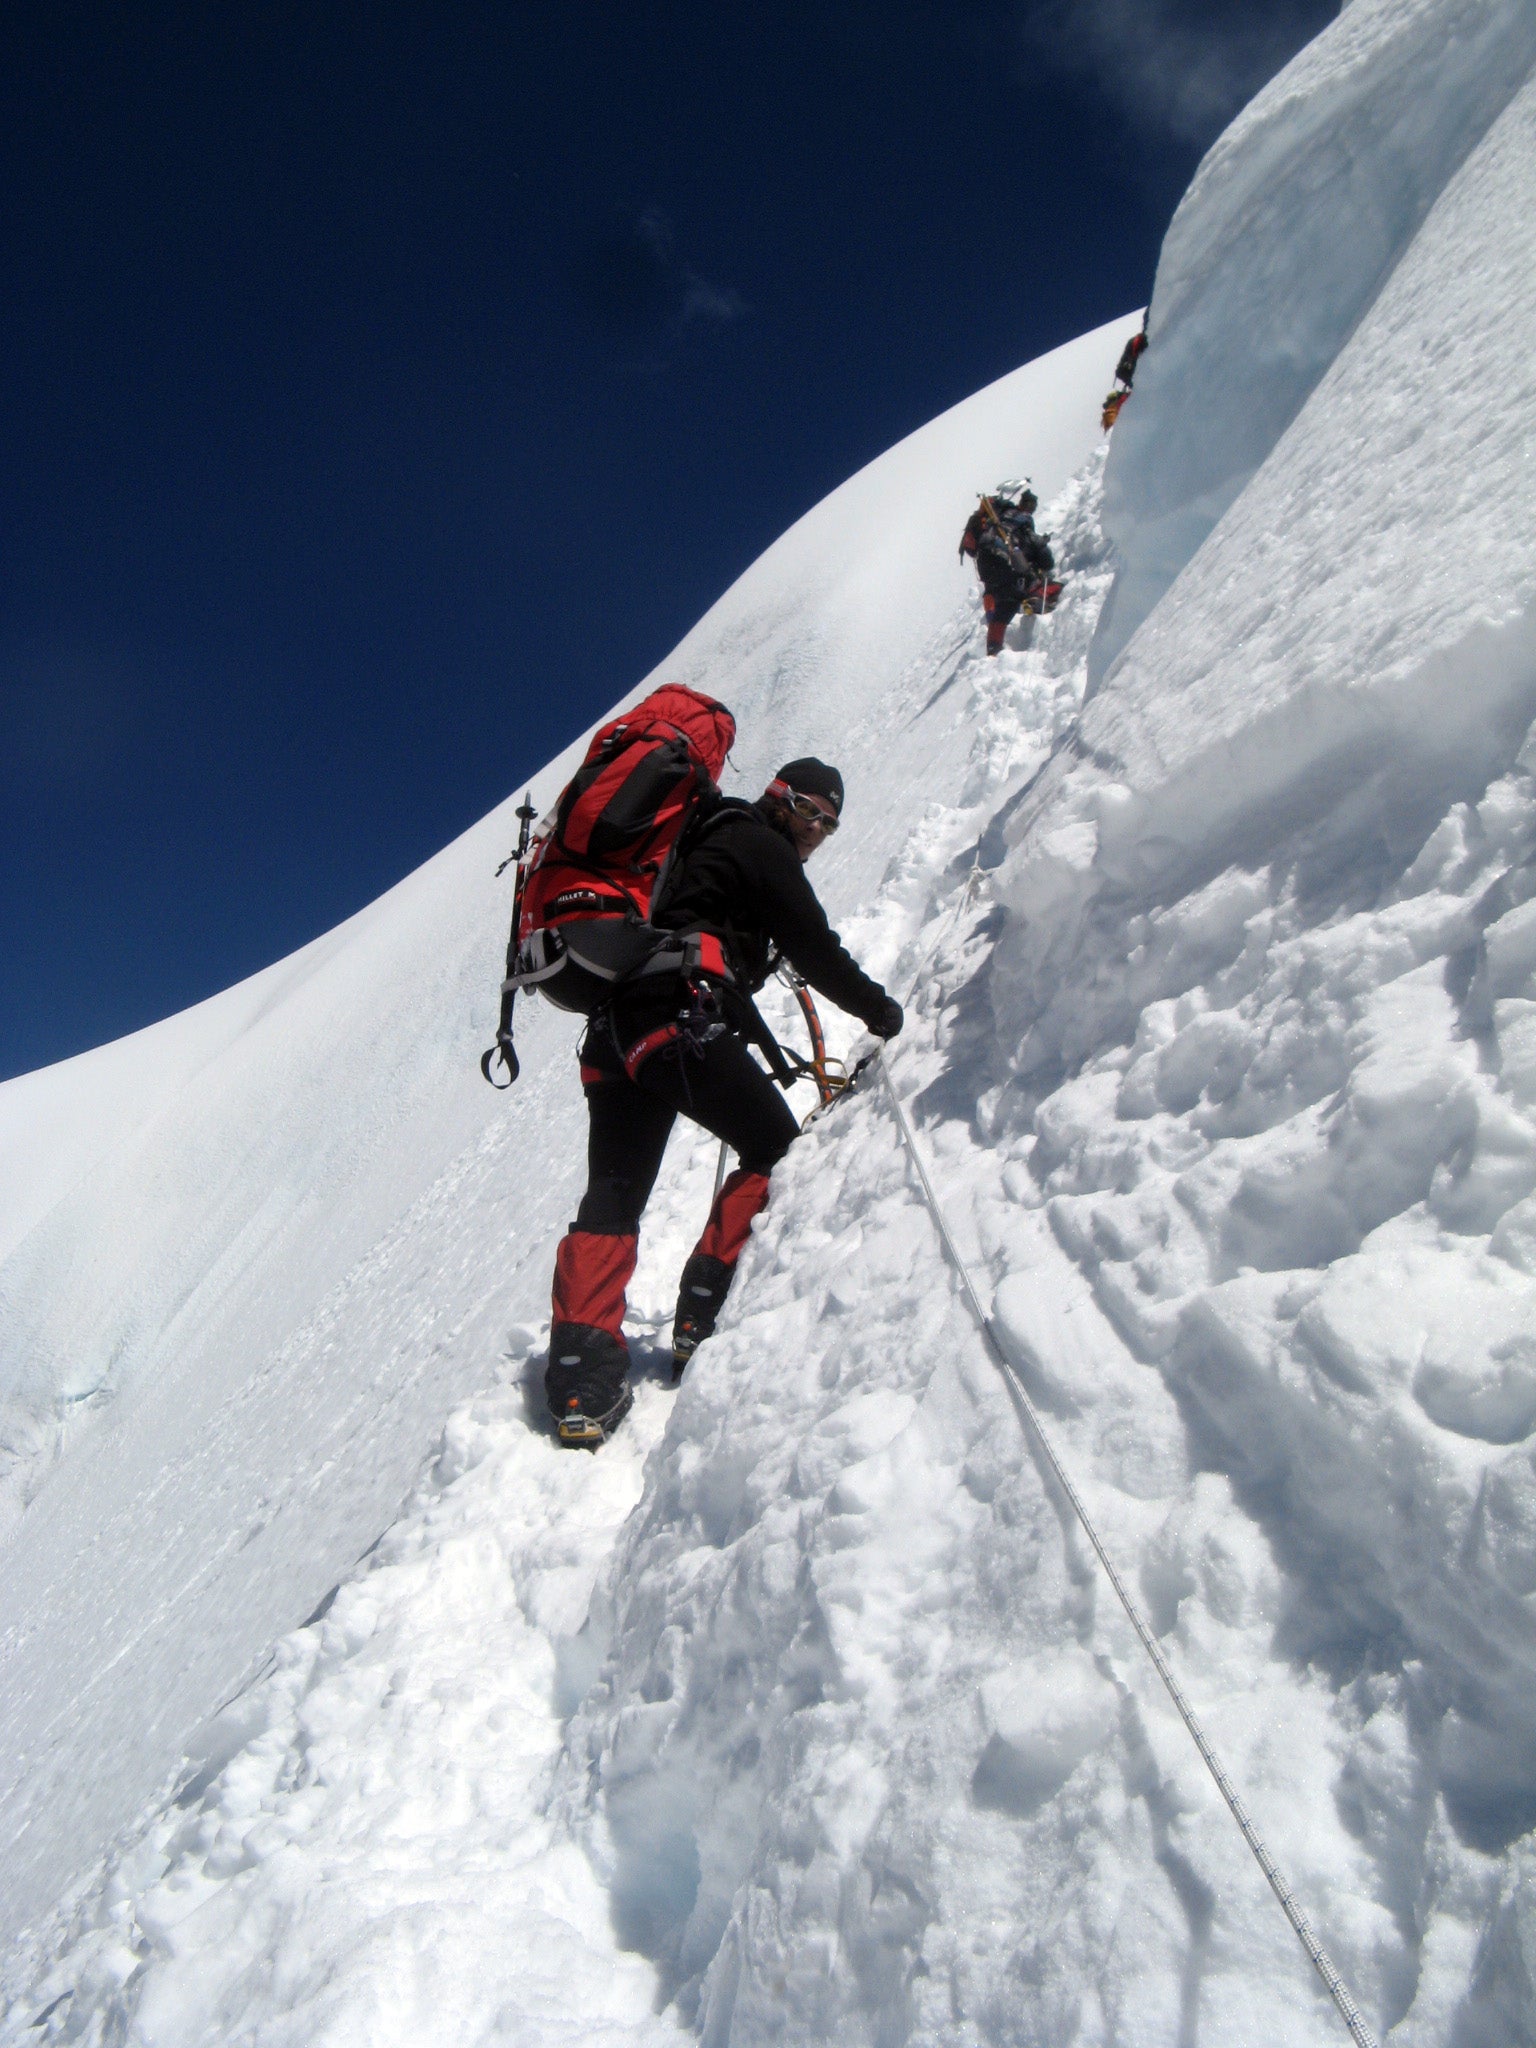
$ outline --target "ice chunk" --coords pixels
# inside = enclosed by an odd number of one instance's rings
[[[1490,1239],[1490,1251],[1523,1272],[1536,1277],[1536,1196],[1529,1196],[1504,1213]]]
[[[980,1688],[980,1702],[987,1739],[972,1779],[972,1794],[978,1803],[1023,1815],[1034,1811],[1062,1786],[1083,1759],[1111,1737],[1119,1708],[1116,1692],[1085,1651],[1071,1647],[1033,1661],[1026,1672],[994,1674]]]

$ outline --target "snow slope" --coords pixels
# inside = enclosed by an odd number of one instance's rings
[[[0,1201],[0,1391],[8,1468],[0,1708],[0,1907],[10,1931],[45,1909],[168,1777],[196,1730],[391,1523],[453,1405],[493,1376],[513,1331],[546,1315],[549,1259],[579,1188],[584,1123],[567,1020],[533,1005],[520,1028],[526,1072],[514,1097],[492,1097],[475,1069],[492,1021],[509,897],[492,870],[512,840],[509,802],[369,909],[295,956],[177,1019],[0,1090],[6,1169]],[[993,385],[898,446],[805,517],[718,603],[657,674],[717,689],[740,716],[739,787],[756,789],[782,758],[818,746],[841,759],[853,790],[847,826],[825,859],[828,901],[844,907],[870,894],[886,862],[893,818],[908,819],[964,771],[966,689],[940,695],[974,643],[972,581],[955,560],[955,539],[977,491],[1022,468],[1054,492],[1094,444],[1097,393],[1123,321]],[[533,779],[540,803],[557,790],[579,743]]]
[[[1114,570],[1091,420],[1123,323],[1006,382],[877,463],[772,549],[666,666],[687,679],[739,675],[751,774],[834,730],[854,806],[819,875],[858,954],[912,1004],[890,1066],[955,1234],[1082,1493],[1287,1874],[1381,2038],[1399,2048],[1523,2048],[1536,2027],[1536,647],[1533,632],[1536,93],[1524,14],[1490,0],[1356,1],[1212,152],[1169,241],[1184,274],[1125,419],[1151,448],[1226,436],[1233,305],[1295,319],[1309,362],[1087,700],[1090,646]],[[632,1306],[641,1377],[634,1422],[593,1464],[554,1451],[536,1417],[543,1273],[573,1185],[569,1032],[537,1022],[521,1096],[491,1107],[420,1195],[372,1124],[356,1140],[361,1188],[402,1203],[314,1313],[302,1304],[301,1229],[265,1256],[310,1320],[193,1409],[194,1329],[215,1328],[221,1296],[192,1289],[32,1498],[1,1561],[27,1624],[8,1741],[32,1745],[4,1875],[16,1924],[77,1885],[15,1945],[0,2040],[160,2043],[794,2042],[1307,2048],[1345,2036],[970,1328],[884,1096],[870,1089],[815,1126],[782,1166],[720,1329],[674,1396],[655,1357],[678,1267],[707,1202],[713,1147],[680,1138],[647,1219]],[[975,594],[949,552],[977,483],[1032,465],[1070,582],[1060,610],[984,661]],[[438,963],[470,929],[468,838],[368,915],[381,953],[401,920],[389,1046],[423,1044],[411,952],[435,912]],[[1318,262],[1319,208],[1295,199],[1306,165],[1360,169],[1332,203],[1359,261]],[[1113,512],[1122,565],[1162,545],[1128,492]],[[175,1159],[146,1128],[134,1189]],[[423,1469],[428,1413],[466,1391]],[[74,1080],[35,1081],[62,1128]],[[481,984],[464,970],[464,1040],[474,1045]],[[362,1021],[342,974],[323,1018]],[[153,1407],[157,1358],[181,1375]],[[1384,230],[1372,195],[1406,193]],[[114,1579],[107,1541],[138,1545]]]

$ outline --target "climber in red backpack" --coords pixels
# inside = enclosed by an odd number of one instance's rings
[[[589,1120],[588,1187],[556,1258],[546,1393],[564,1443],[597,1448],[632,1406],[623,1324],[626,1288],[636,1264],[638,1227],[675,1120],[682,1113],[727,1143],[739,1161],[715,1199],[703,1234],[683,1271],[673,1335],[675,1374],[713,1329],[753,1220],[768,1198],[770,1173],[799,1131],[795,1116],[748,1048],[760,1024],[750,1000],[780,954],[818,991],[888,1039],[902,1028],[902,1008],[846,952],[804,874],[804,864],[838,827],[845,792],[837,770],[813,757],[788,762],[755,803],[726,798],[705,787],[676,846],[675,859],[647,908],[648,927],[667,935],[667,944],[638,970],[625,970],[591,1015],[579,1055]],[[582,927],[572,925],[571,949],[582,945]]]

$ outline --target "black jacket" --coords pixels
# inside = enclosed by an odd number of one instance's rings
[[[830,926],[787,829],[774,821],[767,805],[716,796],[708,801],[688,833],[675,874],[652,920],[671,930],[706,930],[721,938],[734,971],[749,991],[762,986],[776,948],[818,993],[871,1026],[889,1001],[885,990],[861,971]]]

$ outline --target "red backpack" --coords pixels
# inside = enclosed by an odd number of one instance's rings
[[[552,820],[536,840],[521,894],[505,993],[534,986],[560,1008],[589,1015],[612,996],[617,983],[649,969],[668,971],[693,963],[720,972],[725,963],[685,961],[685,942],[647,922],[684,830],[705,795],[714,791],[736,731],[733,717],[718,701],[682,685],[665,685],[595,734],[582,765],[557,801]]]

